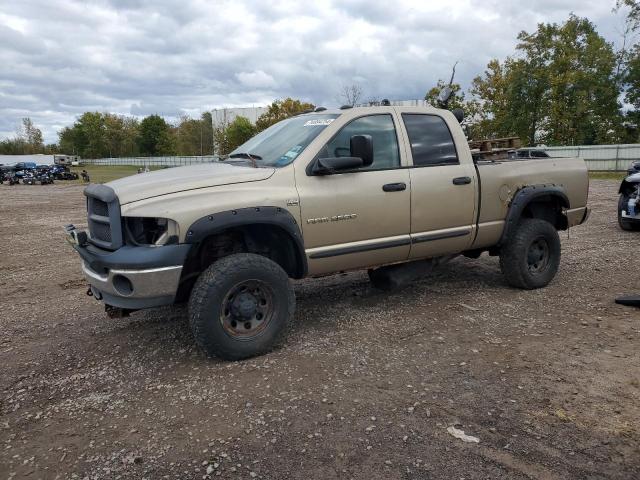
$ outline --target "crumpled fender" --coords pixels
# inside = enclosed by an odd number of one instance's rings
[[[632,188],[640,182],[640,173],[636,173],[626,177],[622,182],[619,189],[618,193],[622,194]]]

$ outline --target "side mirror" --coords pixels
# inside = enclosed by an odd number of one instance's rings
[[[357,169],[363,167],[363,159],[359,157],[331,157],[329,158],[319,158],[314,164],[312,172],[316,175],[326,175],[341,171]]]
[[[368,167],[372,164],[374,159],[373,152],[373,144],[371,135],[355,135],[350,138],[350,151],[351,157],[356,157],[362,159],[362,166]]]

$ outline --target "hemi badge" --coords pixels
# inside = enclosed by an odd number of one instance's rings
[[[286,201],[287,206],[295,206],[299,205],[299,201],[296,199],[290,199]]]

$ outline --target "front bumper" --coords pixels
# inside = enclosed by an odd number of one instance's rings
[[[94,297],[108,305],[126,309],[140,309],[173,304],[181,276],[182,266],[173,266],[151,269],[140,270],[110,269],[107,274],[101,275],[94,271],[83,260],[82,269],[89,284]]]
[[[182,269],[191,245],[139,246],[125,246],[113,251],[104,250],[90,244],[78,242],[78,238],[83,238],[76,229],[67,229],[68,240],[82,258],[82,270],[96,299],[114,307],[126,309],[140,309],[172,304],[175,300],[176,293],[180,284]]]

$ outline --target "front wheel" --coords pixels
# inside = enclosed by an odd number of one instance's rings
[[[263,354],[270,350],[282,335],[286,326],[293,314],[295,306],[295,296],[287,274],[280,266],[268,258],[256,254],[242,253],[227,256],[215,262],[201,274],[194,287],[189,300],[189,320],[196,342],[207,354],[227,360],[238,360]]]
[[[524,289],[534,289],[546,286],[555,276],[559,267],[561,255],[561,246],[558,233],[554,226],[545,220],[525,218],[521,220],[512,236],[501,249],[500,262],[501,269],[509,285]]]

